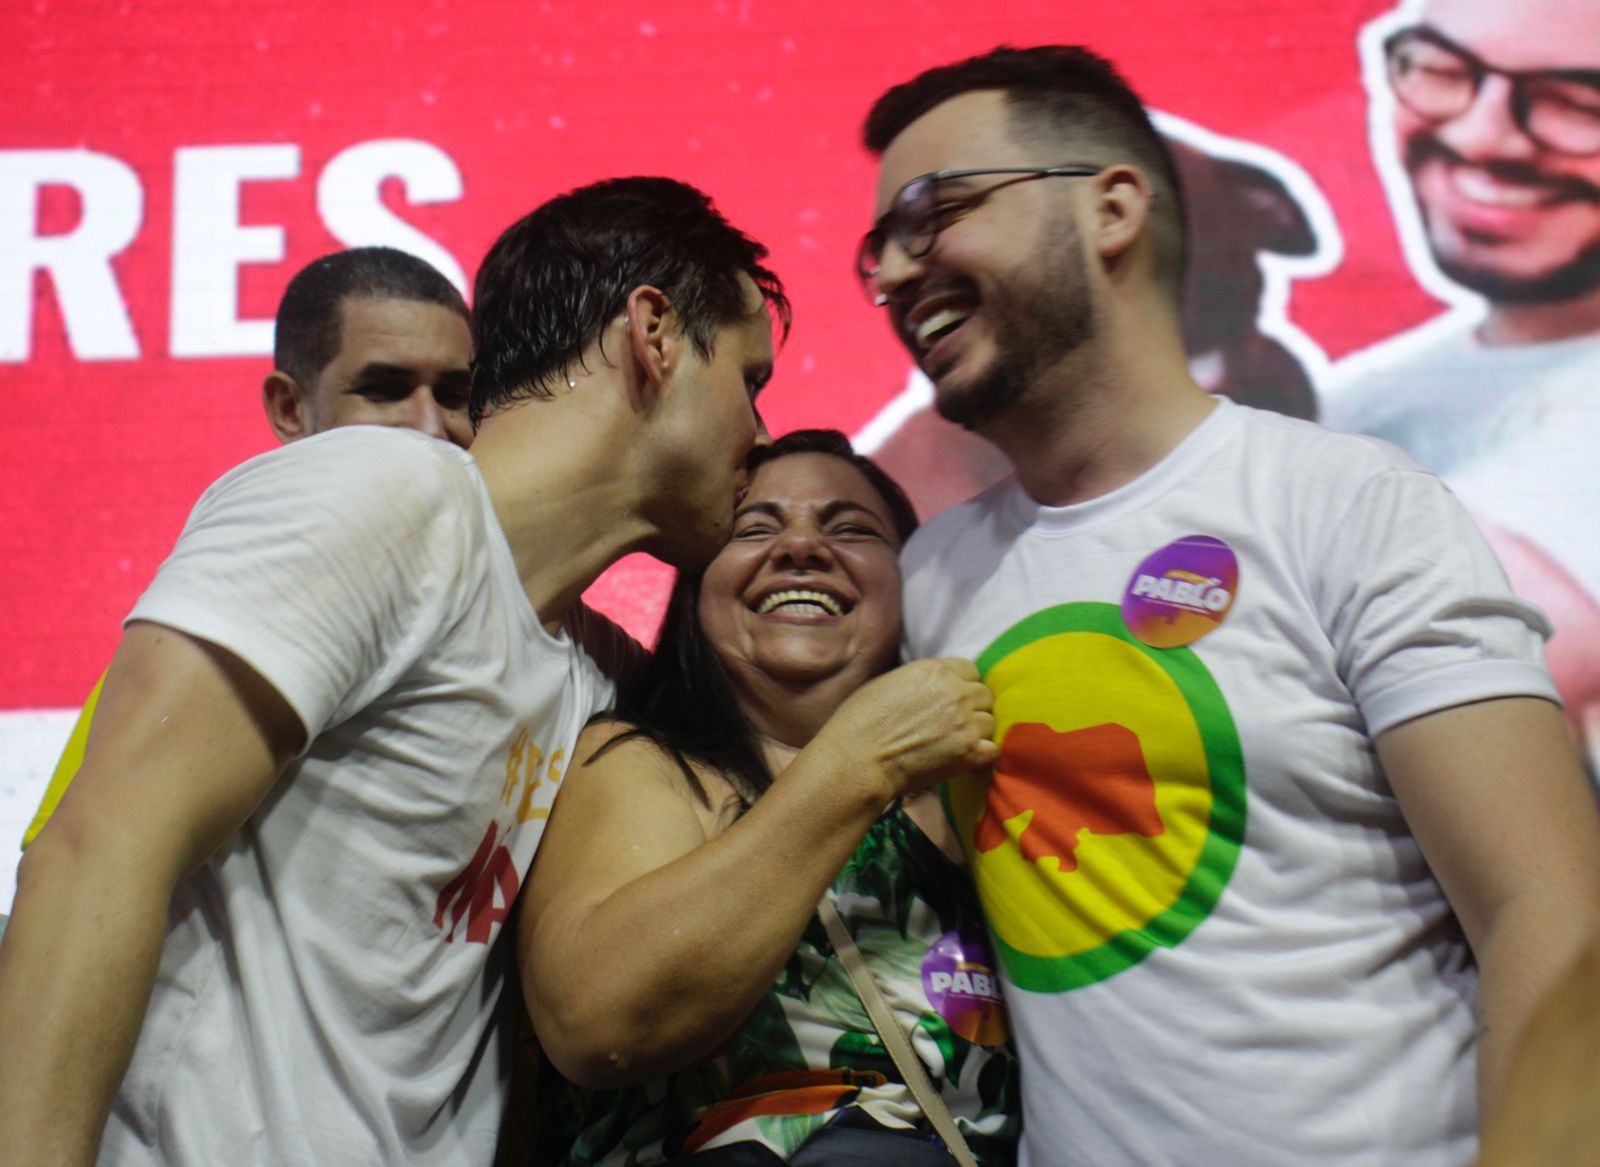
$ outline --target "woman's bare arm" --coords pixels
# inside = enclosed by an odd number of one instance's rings
[[[796,945],[819,899],[876,817],[894,798],[995,760],[988,694],[967,662],[922,661],[879,678],[851,697],[752,809],[723,831],[697,805],[674,761],[649,742],[627,741],[592,759],[616,727],[594,727],[580,743],[578,757],[593,760],[571,768],[539,851],[523,904],[518,945],[525,991],[542,1043],[559,1069],[583,1086],[615,1086],[659,1076],[704,1058],[733,1032],[767,989]]]

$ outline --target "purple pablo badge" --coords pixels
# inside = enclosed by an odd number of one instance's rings
[[[1238,587],[1238,560],[1228,544],[1211,536],[1191,535],[1172,542],[1149,555],[1136,569],[1125,590],[1120,612],[1128,629],[1138,639],[1151,647],[1166,648],[1190,645],[1220,625],[1233,605]]]
[[[958,1035],[977,1045],[989,1046],[1003,1044],[1009,1036],[1006,1008],[1001,995],[999,978],[986,934],[980,925],[946,932],[928,950],[922,964],[922,982],[928,1001]]]

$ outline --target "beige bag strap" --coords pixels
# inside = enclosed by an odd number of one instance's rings
[[[825,895],[817,908],[824,928],[876,1030],[913,1097],[959,1167],[977,1167],[977,1162],[943,1100],[938,1094],[867,967],[865,961],[830,896]]]

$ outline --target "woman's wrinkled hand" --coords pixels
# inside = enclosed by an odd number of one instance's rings
[[[997,760],[999,752],[994,740],[993,694],[981,681],[973,663],[958,657],[914,661],[868,682],[844,702],[819,734],[832,747],[847,751],[859,765],[883,778],[888,799],[913,794],[964,772],[988,768]]]

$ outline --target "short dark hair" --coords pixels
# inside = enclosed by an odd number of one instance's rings
[[[1013,128],[1029,136],[1044,134],[1088,140],[1122,150],[1146,173],[1158,195],[1152,215],[1153,236],[1162,277],[1176,299],[1182,284],[1186,260],[1185,221],[1182,190],[1174,160],[1138,95],[1111,62],[1083,46],[1051,45],[1017,48],[1002,45],[983,55],[933,68],[885,92],[871,108],[862,132],[865,147],[880,156],[909,125],[942,103],[968,92],[997,91],[1005,95]],[[1085,162],[1103,164],[1117,159],[1064,159],[1051,157],[1042,163]]]
[[[687,336],[701,355],[709,358],[718,328],[747,316],[740,273],[750,276],[786,334],[791,310],[779,279],[761,263],[768,249],[729,224],[706,195],[690,185],[668,178],[630,177],[597,182],[551,199],[505,230],[486,255],[476,277],[473,315],[475,348],[470,409],[474,425],[495,410],[519,400],[550,395],[549,383],[578,361],[638,286],[652,285],[667,295]]]
[[[341,345],[343,301],[353,298],[395,299],[438,304],[468,320],[468,308],[461,294],[450,281],[427,262],[398,249],[378,246],[353,248],[324,256],[303,267],[287,285],[275,317],[274,366],[305,388],[314,386],[320,373],[337,355]]]
[[[768,789],[774,777],[764,758],[758,735],[739,706],[733,685],[699,620],[698,607],[703,572],[680,572],[667,604],[654,654],[638,682],[620,704],[616,717],[628,726],[595,752],[595,758],[621,741],[640,737],[655,744],[674,760],[697,796],[706,803],[706,793],[690,762],[697,762],[725,774],[747,806]],[[845,434],[835,430],[799,430],[751,453],[749,464],[752,476],[758,467],[793,454],[816,453],[840,458],[859,470],[884,499],[902,546],[918,526],[916,513],[904,490],[872,460],[855,452]]]

